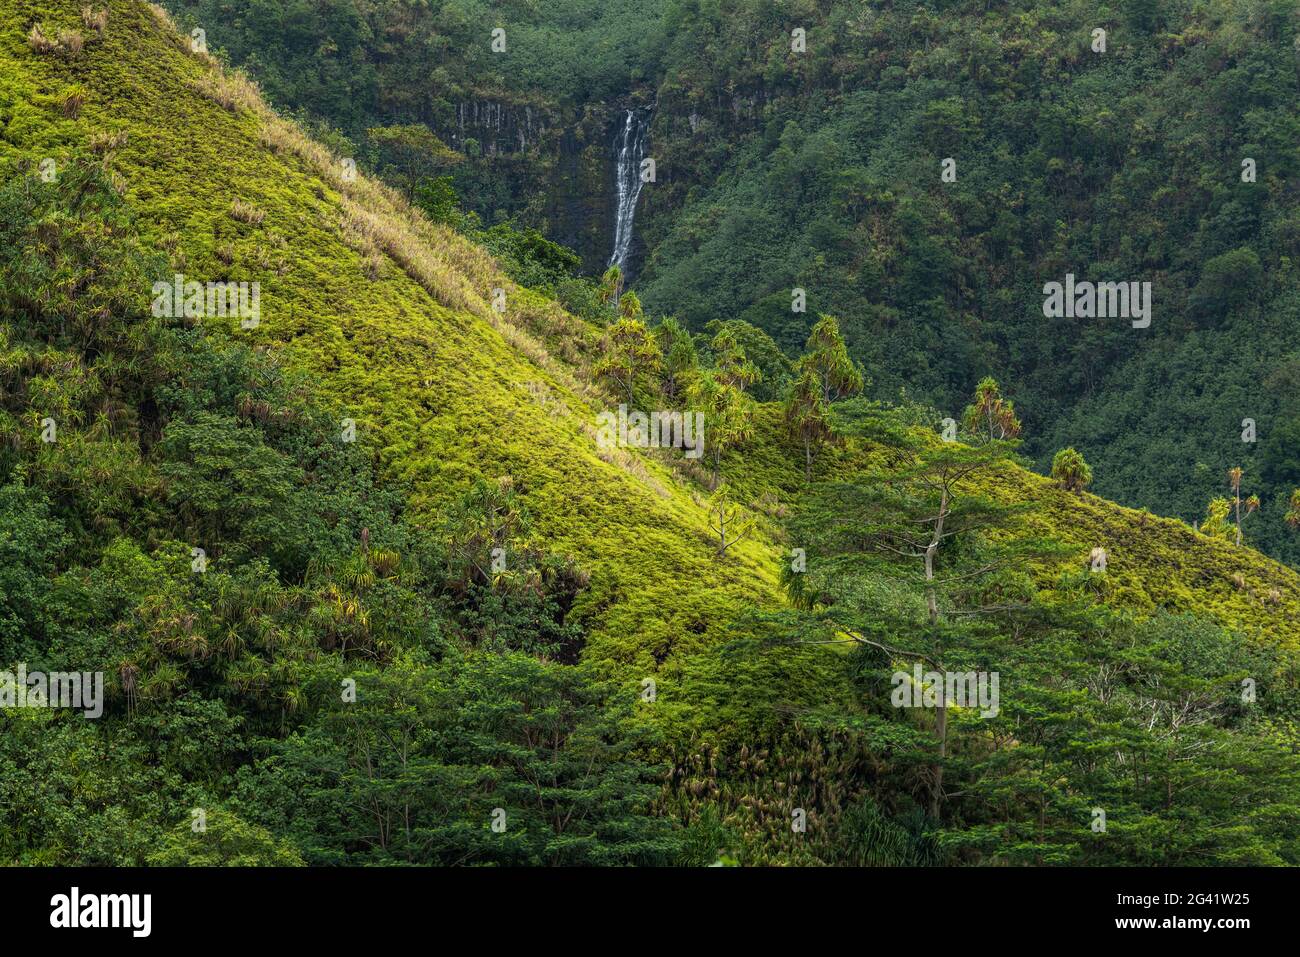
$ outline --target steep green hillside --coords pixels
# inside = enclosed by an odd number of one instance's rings
[[[384,467],[416,488],[416,503],[443,504],[474,475],[513,475],[554,547],[592,566],[595,582],[592,599],[603,609],[596,631],[624,637],[609,657],[664,655],[665,644],[725,621],[726,596],[760,597],[778,556],[750,547],[732,567],[711,562],[704,516],[662,466],[630,449],[602,462],[593,434],[594,411],[608,406],[564,360],[579,360],[595,333],[506,280],[479,251],[445,228],[424,224],[391,193],[362,176],[345,184],[342,163],[269,112],[243,80],[222,73],[136,4],[115,12],[106,34],[71,61],[31,54],[23,25],[40,20],[50,30],[80,22],[69,3],[27,10],[6,32],[6,54],[23,67],[11,73],[4,141],[7,161],[59,158],[92,148],[94,137],[124,136],[109,158],[149,240],[174,249],[172,266],[195,278],[261,282],[263,319],[248,341],[279,345],[353,416]],[[633,643],[626,639],[658,617],[673,621],[686,634],[675,640],[671,630]],[[260,214],[255,225],[238,221],[231,212],[236,203],[250,204]],[[66,117],[60,103],[73,91],[85,98],[76,118]],[[507,289],[505,312],[497,316],[489,303],[495,288]],[[1152,571],[1149,595],[1158,597],[1168,576]],[[772,476],[770,485],[791,487],[791,478]]]
[[[1300,559],[1300,539],[1282,521],[1300,478],[1296,339],[1297,173],[1297,6],[1290,0],[1263,2],[1164,0],[1104,7],[1067,0],[971,3],[842,1],[793,4],[672,0],[632,5],[563,0],[542,4],[432,3],[421,17],[388,0],[340,0],[310,19],[297,1],[168,0],[168,5],[266,82],[273,101],[331,123],[364,145],[371,124],[420,121],[467,154],[451,175],[467,206],[491,222],[510,214],[579,249],[590,270],[603,265],[613,231],[612,147],[623,108],[654,105],[649,144],[659,177],[642,195],[633,248],[639,291],[652,312],[677,315],[698,331],[710,320],[742,318],[766,330],[793,357],[819,311],[837,314],[879,397],[895,398],[900,387],[949,412],[987,374],[996,375],[1021,408],[1029,451],[1042,472],[1060,447],[1075,446],[1096,466],[1096,490],[1114,500],[1193,522],[1225,491],[1227,469],[1240,466],[1262,503],[1250,533],[1254,545],[1295,565]],[[1044,319],[1042,286],[1070,274],[1093,280],[1149,281],[1156,305],[1151,327],[1137,331],[1122,319]],[[791,289],[807,290],[808,311],[791,312]],[[487,34],[504,28],[507,48],[494,53]],[[1258,439],[1241,441],[1250,419]]]
[[[621,401],[609,384],[610,338],[638,324],[592,326],[509,279],[483,249],[419,213],[267,108],[251,85],[193,48],[160,11],[136,0],[108,2],[105,20],[64,1],[0,6],[0,163],[4,163],[0,376],[4,658],[108,671],[111,717],[103,726],[4,714],[0,807],[52,809],[5,827],[0,858],[31,862],[266,860],[285,862],[709,863],[722,850],[754,863],[1137,863],[1144,859],[1295,864],[1296,688],[1300,579],[1290,568],[1177,523],[1062,490],[990,448],[939,443],[929,412],[836,404],[840,437],[807,461],[776,403],[761,404],[718,464],[723,484],[757,521],[752,535],[718,552],[707,460],[597,445],[596,414]],[[952,618],[926,624],[905,569],[866,553],[883,488],[902,509],[927,505],[908,468],[934,468],[935,456],[981,461],[957,490],[979,517],[940,566],[956,576],[942,598]],[[880,682],[942,630],[957,666],[1006,672],[1004,715],[989,726],[958,710],[937,759],[930,718],[892,712]],[[260,283],[260,319],[149,317],[154,280],[178,273],[189,279]],[[526,804],[540,775],[594,823],[578,838],[528,818],[527,836],[493,844],[485,819],[495,800]],[[392,758],[393,788],[355,771],[355,719],[333,702],[340,679],[361,675],[363,727],[380,739],[397,727],[422,749],[418,769]],[[688,370],[685,407],[746,365],[719,335]],[[503,763],[497,741],[536,750],[538,720],[572,749]],[[189,807],[209,807],[231,845],[215,850],[188,830]],[[1088,809],[1103,800],[1116,821],[1112,843],[1088,842]],[[375,799],[395,817],[336,821],[332,807]],[[52,771],[67,746],[95,756],[93,777]],[[632,388],[638,403],[684,404],[661,377]],[[411,800],[424,830],[374,845]],[[790,641],[850,642],[875,635],[897,658]],[[189,548],[211,542],[212,573],[191,575]],[[809,587],[789,574],[794,548],[807,552]],[[799,807],[815,822],[805,842],[789,826]],[[1259,683],[1261,707],[1243,707],[1241,679]],[[1024,541],[1024,562],[986,561]],[[1110,555],[1104,576],[1087,570],[1096,547]]]
[[[1297,459],[1297,256],[1300,76],[1294,51],[1300,15],[1294,3],[1131,3],[1108,7],[1068,2],[823,4],[800,11],[759,4],[673,5],[675,45],[663,59],[652,145],[666,181],[647,194],[640,226],[651,251],[639,286],[648,309],[676,314],[696,326],[715,318],[744,317],[795,351],[818,311],[835,313],[882,397],[903,388],[952,415],[982,375],[1001,381],[1023,417],[1028,450],[1044,472],[1057,449],[1073,445],[1093,464],[1100,495],[1190,522],[1204,518],[1207,500],[1226,493],[1228,468],[1243,466],[1249,491],[1263,500],[1250,540],[1275,556],[1300,561],[1300,540],[1282,519],[1300,477]],[[1071,273],[1081,281],[1150,281],[1154,305],[1149,328],[1135,330],[1125,318],[1045,319],[1043,286]],[[791,52],[789,32],[807,28],[807,53]],[[807,289],[808,312],[791,312],[793,287]],[[1254,421],[1258,441],[1242,442],[1245,419]],[[1105,29],[1105,50],[1093,50],[1096,29]]]
[[[590,271],[604,268],[610,254],[614,205],[611,146],[630,86],[653,87],[653,64],[664,42],[655,6],[629,0],[586,0],[548,4],[466,2],[423,4],[416,10],[388,0],[331,0],[327,2],[226,3],[222,0],[173,0],[162,5],[178,17],[185,29],[204,28],[210,45],[253,74],[272,103],[325,123],[353,141],[369,161],[378,160],[366,132],[381,124],[425,123],[467,157],[453,172],[457,189],[489,224],[517,215],[579,252]],[[495,51],[489,42],[493,28],[505,28],[505,50]]]
[[[79,24],[76,5],[63,3],[25,10],[5,23],[6,87],[5,160],[63,158],[90,148],[94,137],[124,136],[110,158],[148,240],[172,251],[172,267],[200,281],[260,281],[262,323],[247,336],[253,344],[279,344],[353,419],[387,473],[414,486],[417,506],[442,506],[477,476],[512,476],[552,549],[574,556],[594,577],[586,600],[598,657],[650,665],[721,627],[737,602],[773,596],[773,561],[760,546],[744,546],[726,566],[713,561],[703,513],[660,465],[631,451],[600,455],[594,439],[594,396],[580,388],[540,338],[579,360],[588,331],[499,275],[485,255],[449,231],[414,221],[396,197],[362,177],[345,184],[342,164],[269,112],[241,80],[225,78],[139,3],[113,8],[106,34],[72,60],[35,56],[27,46],[28,24],[40,20],[48,31]],[[65,116],[60,104],[75,89],[85,98],[76,118]],[[237,203],[256,209],[256,223],[241,222],[232,212]],[[490,305],[494,288],[506,289],[506,309],[498,316]]]

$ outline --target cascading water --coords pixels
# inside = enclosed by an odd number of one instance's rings
[[[617,160],[616,169],[617,206],[614,245],[609,265],[617,265],[625,273],[632,242],[634,217],[637,203],[643,184],[641,177],[641,163],[644,158],[649,121],[649,111],[626,110],[625,119],[616,142]]]

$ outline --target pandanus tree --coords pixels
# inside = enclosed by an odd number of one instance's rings
[[[792,386],[785,405],[785,416],[787,425],[794,437],[802,444],[804,452],[805,480],[812,480],[813,449],[832,438],[834,434],[829,421],[830,404],[826,401],[816,374],[809,368],[803,367]]]
[[[835,437],[830,421],[830,407],[834,400],[847,397],[861,391],[864,385],[863,376],[850,358],[835,317],[822,314],[811,332],[807,344],[808,352],[799,360],[797,376],[786,398],[785,419],[787,427],[804,449],[805,477],[810,480],[815,449]]]
[[[1080,495],[1092,479],[1091,469],[1078,451],[1071,447],[1057,452],[1053,460],[1051,476],[1065,489]]]
[[[848,397],[862,391],[864,384],[863,376],[849,356],[846,344],[840,332],[838,319],[830,315],[820,313],[818,321],[811,331],[806,344],[807,351],[800,363],[815,376],[820,387],[824,401],[828,403],[835,400]]]
[[[644,314],[642,305],[639,298],[635,292],[627,291],[618,299],[618,309],[621,317],[628,320],[642,320]]]
[[[760,380],[761,374],[755,365],[750,361],[731,330],[724,328],[711,340],[710,349],[714,356],[714,366],[695,376],[688,392],[689,411],[704,413],[705,445],[710,451],[711,465],[710,490],[717,490],[723,453],[746,442],[753,434],[754,400],[745,392],[749,386]]]
[[[710,454],[711,467],[710,490],[717,490],[723,453],[746,442],[753,435],[753,402],[741,388],[715,369],[708,369],[696,377],[688,392],[690,412],[701,412],[704,416],[704,443]]]
[[[1233,526],[1229,519],[1233,505],[1227,498],[1217,497],[1210,501],[1207,507],[1207,514],[1198,527],[1199,532],[1209,537],[1229,541],[1233,539]]]
[[[629,405],[634,404],[637,388],[645,385],[661,369],[662,357],[658,343],[641,319],[622,318],[609,328],[607,333],[605,354],[597,363],[594,369],[595,376],[626,395]]]
[[[683,395],[699,363],[694,341],[690,333],[673,317],[665,317],[653,331],[662,356],[661,383],[665,399],[674,406]]]
[[[967,430],[987,441],[1013,440],[1021,435],[1021,424],[1015,414],[1013,403],[1001,396],[999,384],[991,377],[984,377],[977,386],[974,402],[963,411],[963,424]]]
[[[602,275],[599,287],[599,295],[601,302],[607,305],[614,305],[618,303],[622,294],[624,279],[622,271],[618,265],[611,265]]]
[[[755,364],[749,359],[744,349],[739,343],[733,331],[724,327],[711,341],[710,347],[715,357],[715,369],[718,380],[727,385],[744,391],[761,380],[762,374]]]
[[[1243,517],[1242,508],[1241,485],[1244,471],[1239,467],[1229,469],[1228,479],[1234,495],[1235,541],[1239,547],[1243,541],[1242,525],[1243,519],[1259,509],[1260,501],[1257,495],[1251,495],[1245,501],[1246,511]]]

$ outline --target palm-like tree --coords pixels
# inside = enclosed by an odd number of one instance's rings
[[[1244,472],[1240,467],[1229,468],[1228,475],[1229,482],[1234,494],[1234,509],[1236,532],[1235,540],[1237,545],[1241,545],[1243,540],[1242,529],[1243,516],[1242,511],[1241,484]],[[1248,516],[1259,508],[1260,501],[1257,495],[1250,495],[1246,501],[1246,516]]]

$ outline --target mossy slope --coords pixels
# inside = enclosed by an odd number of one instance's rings
[[[175,270],[200,281],[259,281],[262,295],[261,325],[240,334],[282,352],[351,417],[389,475],[410,484],[417,508],[428,517],[475,476],[511,476],[551,548],[572,555],[593,574],[582,612],[591,627],[589,659],[648,670],[716,644],[738,610],[779,601],[775,577],[783,550],[766,536],[716,556],[698,493],[653,455],[598,450],[591,431],[596,411],[608,404],[584,376],[596,333],[543,299],[510,284],[481,249],[411,213],[399,196],[363,177],[349,180],[341,163],[269,110],[252,89],[191,48],[158,11],[139,0],[110,0],[103,35],[83,24],[78,1],[52,0],[17,5],[5,0],[0,6],[0,158],[6,167],[93,152],[105,153],[148,238],[170,253]],[[1111,554],[1112,595],[1142,611],[1159,605],[1202,614],[1269,640],[1300,643],[1300,576],[1252,552],[1209,541],[1183,525],[1060,491],[1040,477],[1015,469],[999,481],[997,493],[1036,504],[1032,522],[1083,550],[1102,543]],[[768,409],[760,441],[727,469],[748,494],[774,493],[788,503],[797,495],[801,472],[778,440],[774,412]],[[36,22],[47,36],[78,29],[87,41],[79,53],[35,52],[27,39]],[[850,452],[826,457],[823,468],[850,465]],[[493,289],[507,292],[504,313],[492,309]]]

